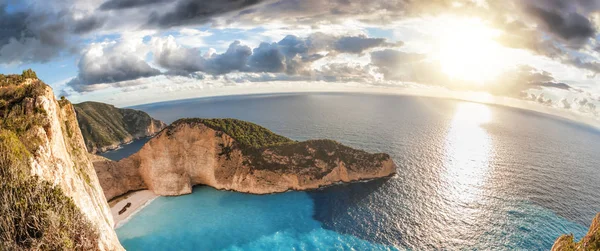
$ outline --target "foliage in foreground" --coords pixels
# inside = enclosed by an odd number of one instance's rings
[[[28,160],[31,154],[12,131],[0,129],[0,179],[2,183],[0,187],[0,250],[87,250],[94,249],[97,245],[98,234],[95,229],[75,205],[71,198],[67,197],[59,188],[30,174]]]
[[[48,130],[50,122],[45,110],[36,107],[36,97],[43,95],[47,88],[44,83],[36,79],[34,71],[28,70],[21,75],[0,75],[0,232],[0,250],[89,250],[97,247],[98,235],[95,228],[81,212],[70,197],[66,196],[60,188],[31,174],[29,161],[41,144],[44,131]],[[25,84],[24,79],[35,79]]]

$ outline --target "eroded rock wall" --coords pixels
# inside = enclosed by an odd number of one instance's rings
[[[202,184],[221,189],[257,194],[264,194],[288,191],[313,189],[339,182],[346,182],[390,176],[395,173],[396,166],[388,156],[381,154],[373,161],[366,164],[347,163],[340,158],[327,163],[319,158],[315,152],[322,149],[311,149],[312,145],[307,143],[302,154],[285,155],[275,150],[263,150],[256,153],[245,152],[232,137],[203,125],[181,123],[168,130],[164,130],[144,145],[138,153],[118,162],[96,161],[95,166],[108,199],[132,190],[147,188],[159,195],[171,196],[191,193],[193,185]],[[259,160],[275,167],[269,168],[255,162],[257,157],[251,154],[259,154]],[[361,151],[353,150],[359,155],[373,156]],[[302,164],[310,159],[311,165]],[[332,157],[335,150],[331,150]],[[136,177],[135,172],[140,173]]]

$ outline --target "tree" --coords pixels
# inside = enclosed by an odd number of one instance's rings
[[[24,70],[22,74],[22,77],[26,79],[30,78],[33,79],[37,79],[37,74],[31,69],[26,69],[28,70]]]

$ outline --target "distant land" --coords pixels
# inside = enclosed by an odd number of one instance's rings
[[[167,125],[163,122],[150,117],[147,113],[138,110],[117,108],[112,105],[96,102],[82,102],[84,103],[74,104],[78,122],[82,132],[86,145],[88,151],[92,153],[99,153],[118,148],[120,145],[129,143],[136,139],[153,136]]]

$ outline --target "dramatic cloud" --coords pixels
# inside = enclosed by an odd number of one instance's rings
[[[425,59],[425,54],[409,53],[391,49],[385,49],[387,50],[377,51],[371,53],[371,62],[374,66],[378,67],[380,72],[384,75],[386,79],[395,80],[417,82],[423,79],[418,68],[419,64],[418,63]]]
[[[216,16],[245,8],[261,2],[261,0],[179,0],[175,5],[174,9],[164,14],[153,13],[150,17],[148,24],[152,25],[156,25],[160,27],[169,27],[193,24],[200,24],[208,22],[212,18]]]
[[[542,27],[551,33],[567,41],[573,41],[579,44],[583,43],[587,39],[594,36],[596,32],[594,25],[586,15],[600,9],[600,4],[596,1],[578,0],[574,1],[548,0],[538,1],[528,1],[524,2],[525,6],[525,11],[536,19]]]
[[[24,11],[8,12],[5,5],[0,5],[0,63],[43,62],[47,61],[56,56],[68,45],[65,35],[68,31],[69,27],[56,16],[49,15],[38,15]]]
[[[147,7],[148,5],[152,5],[162,3],[170,3],[176,1],[174,0],[110,0],[105,2],[98,8],[101,10],[113,10],[126,9],[143,7]]]
[[[334,47],[337,51],[341,52],[345,52],[359,54],[363,53],[366,50],[377,47],[390,46],[401,46],[402,44],[401,42],[397,44],[392,44],[386,43],[386,40],[382,38],[368,38],[364,36],[357,36],[355,37],[345,37],[341,38],[335,42]]]
[[[208,53],[203,55],[199,49],[184,47],[176,43],[174,37],[170,36],[166,38],[154,38],[151,43],[153,50],[154,61],[161,67],[166,69],[172,74],[188,74],[199,71],[217,75],[238,71],[247,72],[285,73],[289,75],[304,74],[310,74],[311,69],[307,69],[311,63],[322,58],[340,53],[360,54],[367,50],[378,47],[397,46],[402,43],[389,43],[383,38],[369,38],[365,36],[349,37],[336,37],[318,33],[304,38],[290,35],[275,43],[262,43],[257,47],[253,49],[236,41],[231,44],[225,53],[220,54],[214,53]]]
[[[143,77],[148,77],[160,74],[160,71],[152,67],[141,57],[142,53],[137,54],[136,51],[131,51],[131,47],[112,44],[98,44],[93,46],[84,53],[78,64],[79,72],[78,76],[66,84],[71,87],[76,91],[89,91],[101,88],[106,86],[98,84],[114,83],[122,81],[133,80]]]

